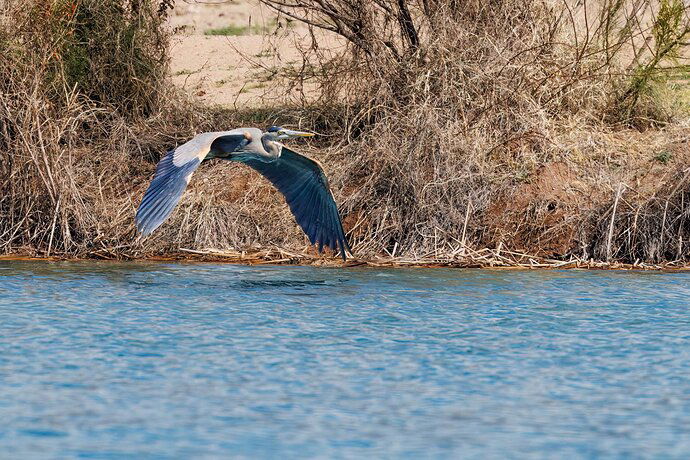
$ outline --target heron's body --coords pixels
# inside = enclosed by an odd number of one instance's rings
[[[291,150],[281,144],[277,140],[311,135],[312,134],[272,127],[265,133],[256,128],[241,128],[229,131],[203,133],[171,151],[159,162],[153,179],[137,211],[136,219],[137,227],[144,235],[148,235],[161,225],[170,214],[181,197],[193,173],[202,161],[214,158],[240,162],[248,165],[266,177],[284,196],[298,223],[313,243],[318,244],[320,252],[324,245],[340,252],[343,258],[349,249],[335,202],[329,188],[327,179],[318,163]]]

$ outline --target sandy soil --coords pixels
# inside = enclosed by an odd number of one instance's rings
[[[203,103],[238,108],[259,106],[285,101],[285,89],[276,75],[287,66],[296,66],[302,64],[302,54],[298,51],[297,46],[309,46],[309,35],[305,27],[281,17],[274,11],[254,0],[237,0],[212,3],[192,0],[178,1],[170,16],[170,25],[173,30],[171,73],[173,83]],[[206,35],[211,31],[229,26],[240,27],[242,35]],[[319,35],[319,43],[322,47],[325,43],[335,48],[339,45],[336,37],[325,33]]]

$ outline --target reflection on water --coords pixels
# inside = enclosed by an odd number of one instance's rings
[[[306,267],[253,267],[205,264],[0,262],[0,453],[0,458],[127,457],[310,457],[434,457],[438,456],[599,457],[687,457],[690,452],[690,323],[688,309],[690,274],[629,272],[329,269]]]

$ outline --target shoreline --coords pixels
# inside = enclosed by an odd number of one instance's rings
[[[62,255],[54,255],[48,256],[24,253],[13,253],[0,255],[0,262],[85,262],[89,261],[114,262],[159,262],[182,263],[216,263],[241,265],[308,266],[335,268],[369,267],[374,268],[431,268],[518,270],[584,270],[657,271],[673,272],[690,271],[690,265],[677,265],[672,262],[658,264],[610,262],[590,260],[586,261],[576,259],[561,261],[534,256],[530,256],[529,262],[486,260],[482,261],[471,257],[450,259],[446,258],[423,258],[413,259],[402,257],[376,257],[367,259],[349,258],[345,261],[335,256],[319,256],[289,252],[279,248],[273,248],[268,250],[239,251],[199,250],[182,249],[164,254],[148,255],[132,257],[127,256],[118,258],[95,255],[81,257]]]

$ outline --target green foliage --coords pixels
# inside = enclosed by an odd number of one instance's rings
[[[206,30],[204,33],[205,35],[214,36],[234,36],[249,35],[251,31],[256,31],[256,33],[261,33],[261,29],[256,26],[251,28],[247,25],[238,26],[240,25],[229,25],[225,27]]]
[[[277,21],[277,19],[273,19],[266,25],[253,25],[249,24],[245,25],[239,25],[231,24],[225,27],[206,30],[203,35],[214,36],[233,36],[256,35],[267,34],[280,28],[281,27],[285,27],[289,28],[293,26],[292,21],[285,22],[284,24]]]
[[[654,156],[654,159],[658,162],[664,164],[668,164],[672,157],[673,156],[671,152],[665,150],[658,153]]]
[[[67,78],[92,99],[122,107],[124,113],[151,113],[155,108],[159,89],[163,83],[168,62],[166,33],[162,29],[163,19],[157,12],[155,3],[132,0],[123,4],[117,2],[98,0],[92,0],[81,3],[71,24],[72,28],[70,38],[64,51],[67,63],[72,63],[66,70]]]
[[[621,120],[630,123],[634,123],[636,119],[643,119],[655,122],[663,122],[668,121],[668,116],[663,109],[664,100],[658,97],[660,93],[659,88],[667,84],[680,67],[679,60],[683,58],[683,52],[687,47],[690,36],[690,22],[687,15],[688,11],[682,0],[659,0],[658,5],[658,11],[651,24],[651,35],[644,37],[645,42],[635,54],[635,58],[631,66],[633,71],[619,97],[617,106]],[[634,36],[630,34],[629,40],[635,40]]]
[[[52,98],[55,102],[66,89],[75,89],[83,96],[97,103],[116,108],[125,116],[138,116],[155,112],[168,64],[167,36],[164,27],[166,4],[154,1],[130,0],[121,1],[105,0],[55,0],[51,2],[34,1],[23,4],[12,2],[8,11],[15,16],[17,30],[8,27],[7,34],[17,37],[14,45],[17,51],[13,56],[15,68],[32,67],[35,77],[43,82],[43,90],[53,94]]]

